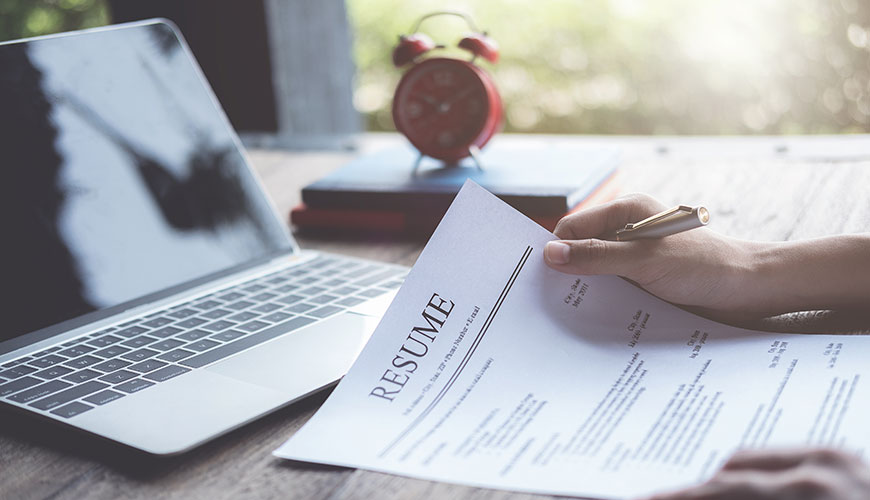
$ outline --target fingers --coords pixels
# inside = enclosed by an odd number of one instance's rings
[[[548,242],[544,250],[545,261],[553,268],[566,273],[587,275],[612,274],[631,277],[633,269],[637,266],[640,255],[639,249],[643,245],[638,242],[620,242],[595,239],[585,239],[581,240],[565,240]]]
[[[571,214],[561,219],[554,230],[554,234],[561,239],[578,239],[599,238],[616,230],[623,227],[628,223],[637,222],[649,216],[662,211],[665,207],[653,198],[642,194],[632,194],[594,207]]]
[[[806,449],[802,450],[758,450],[737,452],[725,466],[705,483],[679,491],[655,495],[648,500],[769,500],[787,498],[816,499],[821,500],[863,498],[870,498],[870,472],[858,457],[838,450],[826,449]]]
[[[792,450],[745,450],[735,453],[723,467],[723,470],[732,470],[747,469],[771,471],[792,468],[804,463],[811,463],[837,465],[849,465],[861,462],[858,458],[838,450],[828,449],[803,450],[796,449]]]
[[[770,471],[775,470],[780,470],[794,467],[807,460],[807,452],[798,450],[743,450],[735,453],[723,466],[723,470],[753,469]]]

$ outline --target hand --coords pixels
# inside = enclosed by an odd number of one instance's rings
[[[668,301],[693,307],[696,311],[716,319],[733,319],[768,316],[794,311],[832,309],[866,311],[870,298],[870,233],[841,235],[794,242],[753,242],[726,237],[703,227],[663,238],[621,242],[602,240],[627,223],[636,222],[664,210],[665,206],[647,195],[632,195],[564,217],[554,231],[561,241],[549,242],[544,252],[546,262],[555,269],[572,274],[615,274],[630,279],[648,291]]]
[[[758,451],[743,451],[736,454],[708,481],[700,485],[677,492],[652,496],[651,500],[855,500],[870,499],[870,471],[857,457],[840,451],[825,449],[814,450]]]
[[[649,292],[671,302],[698,307],[714,316],[738,315],[738,311],[744,312],[754,304],[745,302],[742,290],[747,285],[741,282],[746,274],[749,263],[746,252],[753,243],[728,238],[703,227],[663,238],[620,242],[601,239],[629,223],[636,222],[668,208],[647,195],[631,195],[565,217],[557,225],[554,234],[563,241],[549,243],[545,249],[546,262],[555,269],[571,274],[615,274],[630,279]]]

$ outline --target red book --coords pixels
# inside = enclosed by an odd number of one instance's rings
[[[313,208],[301,203],[290,211],[290,223],[301,231],[313,231],[335,233],[372,233],[423,236],[431,235],[444,214],[442,211],[432,212],[400,211],[353,209]],[[613,199],[619,194],[618,175],[614,173],[594,189],[589,195],[574,206],[568,213],[572,213]],[[557,215],[533,215],[529,217],[545,228],[551,231],[555,228],[556,224],[565,214]]]

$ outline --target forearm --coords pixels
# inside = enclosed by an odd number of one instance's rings
[[[771,314],[805,310],[870,308],[870,233],[829,237],[795,242],[773,243],[752,243],[747,246],[750,273],[743,278],[749,297],[747,308],[756,312]]]

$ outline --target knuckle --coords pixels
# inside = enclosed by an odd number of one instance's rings
[[[606,262],[608,257],[608,246],[605,241],[596,239],[585,240],[584,244],[579,246],[580,255],[578,255],[579,258],[585,261],[598,264],[602,264]]]
[[[571,226],[571,216],[569,215],[561,218],[557,223],[554,229],[553,234],[560,238],[566,238],[570,236],[571,232],[570,228]]]

